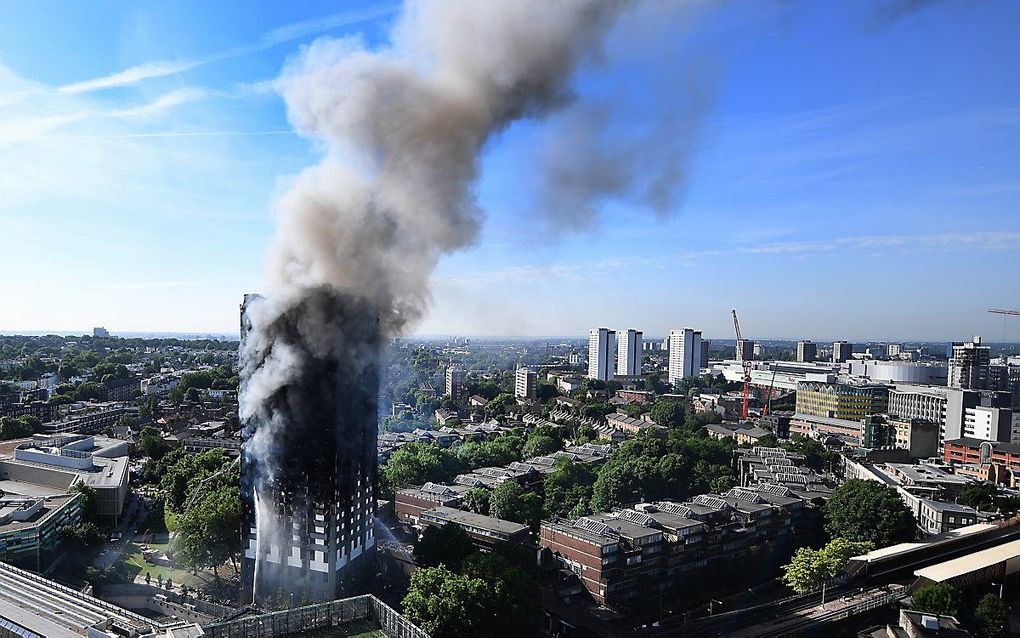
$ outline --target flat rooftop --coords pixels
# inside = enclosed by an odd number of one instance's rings
[[[1016,571],[1020,566],[1014,559],[1020,557],[1020,539],[967,555],[915,571],[915,576],[934,582],[945,582],[1002,563],[1007,563],[1007,574]],[[1009,562],[1013,563],[1011,572]]]
[[[501,519],[447,507],[440,506],[425,510],[420,515],[425,516],[430,515],[438,519],[470,527],[500,532],[509,535],[517,534],[527,530],[529,526]]]
[[[26,520],[21,521],[13,520],[0,524],[0,533],[13,532],[34,527],[44,522],[62,509],[75,495],[66,494],[64,495],[52,496],[45,498],[41,509]],[[9,508],[3,508],[0,513],[4,512]]]
[[[997,525],[990,523],[980,523],[959,528],[930,538],[922,541],[902,543],[874,550],[865,554],[855,557],[851,560],[860,561],[868,563],[893,557],[926,547],[933,547],[939,544],[965,537],[988,532],[997,529]]]

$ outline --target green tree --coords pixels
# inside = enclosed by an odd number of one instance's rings
[[[833,463],[838,455],[827,450],[823,444],[817,440],[799,435],[793,435],[790,440],[781,446],[790,451],[805,455],[805,464],[809,467],[815,470],[821,470],[825,469]]]
[[[453,452],[435,445],[420,443],[409,443],[394,451],[381,470],[387,488],[392,491],[411,486],[421,485],[427,482],[447,482],[466,469],[465,463]]]
[[[17,417],[4,417],[0,418],[0,440],[9,440],[29,437],[36,433],[41,432],[42,428],[40,420],[36,417],[28,415],[24,415]]]
[[[483,638],[497,637],[502,620],[496,617],[493,611],[497,602],[491,587],[482,579],[459,575],[443,565],[418,569],[412,574],[410,586],[403,602],[404,612],[408,619],[434,638],[461,638],[469,636]]]
[[[614,407],[605,402],[599,402],[597,403],[586,403],[579,408],[579,415],[583,418],[598,420],[602,419],[607,415],[614,411]]]
[[[178,518],[174,546],[175,558],[194,569],[211,568],[218,580],[218,567],[229,559],[236,573],[238,567],[237,563],[241,550],[241,505],[237,481],[226,480],[221,484],[200,497]]]
[[[493,633],[500,636],[538,636],[538,623],[542,616],[539,603],[537,574],[534,559],[527,551],[516,552],[514,548],[498,548],[491,552],[479,552],[471,555],[464,561],[462,574],[485,581],[492,590],[494,607],[489,610],[501,621]]]
[[[138,446],[141,452],[150,458],[158,461],[166,455],[172,447],[163,437],[159,430],[152,426],[144,426],[140,432],[138,438]]]
[[[946,583],[933,583],[917,588],[912,597],[913,601],[912,608],[916,611],[935,614],[957,616],[959,607],[959,592],[952,586]]]
[[[645,380],[645,388],[658,394],[662,394],[668,392],[669,388],[667,384],[663,382],[659,374],[657,373],[653,373],[648,375]]]
[[[61,528],[60,535],[65,540],[76,544],[81,548],[89,549],[101,546],[105,540],[105,536],[98,526],[91,522],[85,522],[72,526],[71,525]]]
[[[80,499],[82,516],[82,520],[89,523],[97,523],[98,510],[97,491],[92,487],[80,481],[74,484],[69,491],[69,493],[80,495]]]
[[[551,516],[567,516],[577,512],[581,515],[589,513],[590,502],[596,477],[596,473],[589,464],[581,462],[575,462],[568,459],[558,459],[554,470],[549,473],[544,483],[545,505],[545,512]]]
[[[561,394],[555,383],[543,380],[538,382],[536,386],[536,398],[543,403]]]
[[[452,570],[459,570],[461,565],[466,558],[477,550],[469,537],[462,527],[454,523],[448,523],[440,527],[430,526],[425,529],[419,541],[415,544],[414,551],[415,562],[421,567],[433,567],[444,565]]]
[[[463,500],[463,504],[465,508],[472,512],[484,515],[488,515],[490,511],[491,490],[484,488],[472,488],[464,494]]]
[[[562,441],[547,435],[533,435],[529,437],[522,450],[522,454],[523,458],[532,458],[538,456],[543,456],[561,449],[562,445]]]
[[[850,540],[872,542],[878,547],[885,547],[895,543],[913,540],[915,534],[916,522],[913,514],[900,498],[896,490],[876,481],[851,479],[836,489],[824,509],[826,531],[833,537],[842,537]]]
[[[817,550],[805,547],[799,548],[789,564],[784,567],[784,582],[798,593],[803,594],[824,586],[834,578],[844,569],[850,558],[870,551],[874,546],[868,542],[856,542],[841,538],[835,538],[824,547]]]
[[[101,400],[104,395],[105,390],[102,384],[94,382],[86,382],[79,385],[75,391],[74,398],[79,401]]]
[[[506,393],[501,393],[494,398],[487,404],[486,409],[491,416],[498,417],[517,410],[517,404],[516,399],[512,394]]]
[[[541,519],[542,501],[536,493],[525,491],[521,486],[514,482],[505,482],[493,490],[490,501],[490,516],[527,525],[536,528]]]
[[[978,638],[1002,638],[1007,635],[1009,626],[1008,617],[1009,611],[1003,601],[993,594],[987,594],[980,599],[975,612],[975,621]]]
[[[983,510],[992,510],[995,506],[997,488],[994,484],[985,482],[979,483],[969,483],[962,488],[958,499],[958,503],[970,507]]]
[[[673,427],[680,426],[684,421],[684,409],[680,402],[672,400],[659,400],[653,406],[651,410],[651,418],[658,425],[666,427]]]
[[[521,460],[526,439],[517,434],[505,434],[489,441],[473,442],[466,443],[460,446],[457,451],[457,457],[470,468],[505,466],[512,462]]]

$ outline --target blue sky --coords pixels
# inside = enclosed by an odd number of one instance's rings
[[[602,202],[596,219],[573,227],[552,223],[536,193],[539,148],[562,130],[565,116],[516,124],[487,149],[477,193],[488,219],[478,244],[443,261],[434,276],[433,306],[418,333],[579,335],[594,325],[638,328],[655,335],[680,326],[700,327],[709,336],[730,337],[729,308],[738,307],[745,332],[759,338],[960,339],[976,333],[996,342],[1004,335],[1003,319],[985,314],[988,307],[1020,307],[1020,78],[1014,64],[1020,57],[1020,4],[1006,0],[928,2],[915,11],[892,18],[901,1],[835,3],[818,0],[711,2],[652,3],[622,21],[609,36],[601,61],[580,71],[575,86],[580,103],[605,106],[610,139],[654,151],[663,141],[648,137],[649,122],[675,114],[689,150],[670,214],[663,215],[625,197]],[[384,42],[400,4],[360,2],[218,3],[22,3],[6,6],[0,26],[0,319],[0,330],[84,330],[99,324],[116,331],[234,331],[240,296],[261,286],[264,254],[273,232],[273,203],[291,176],[319,159],[320,148],[291,133],[283,104],[271,85],[287,59],[314,39],[362,33],[369,43]],[[1020,340],[1019,322],[1005,324],[1006,339]]]

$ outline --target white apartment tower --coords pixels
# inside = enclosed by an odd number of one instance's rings
[[[809,340],[803,340],[798,342],[797,347],[797,362],[812,362],[816,360],[817,356],[817,345]]]
[[[689,328],[684,328],[679,330],[671,330],[669,337],[669,364],[668,377],[669,383],[674,384],[684,377],[699,376],[702,363],[702,331]]]
[[[518,367],[515,372],[515,398],[526,399],[535,399],[537,395],[537,373],[526,367]]]
[[[458,366],[452,364],[446,368],[445,379],[445,395],[455,400],[459,400],[462,392],[464,379],[464,371]]]
[[[842,363],[847,361],[852,358],[854,344],[843,340],[833,342],[832,359],[832,363]]]
[[[616,365],[616,357],[617,351],[615,331],[605,328],[590,329],[589,338],[588,367],[588,378],[606,381],[613,380]]]
[[[619,331],[617,338],[617,353],[616,376],[637,376],[641,374],[642,358],[642,332],[629,329]]]

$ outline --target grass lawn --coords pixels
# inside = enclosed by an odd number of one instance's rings
[[[195,575],[185,570],[159,565],[153,565],[145,562],[140,544],[136,542],[131,542],[128,549],[121,557],[129,583],[137,576],[144,576],[147,571],[151,575],[151,584],[157,584],[159,575],[165,580],[170,577],[175,585],[187,584],[190,588],[212,580],[212,576],[201,572]],[[168,543],[149,543],[150,548],[165,552]]]

